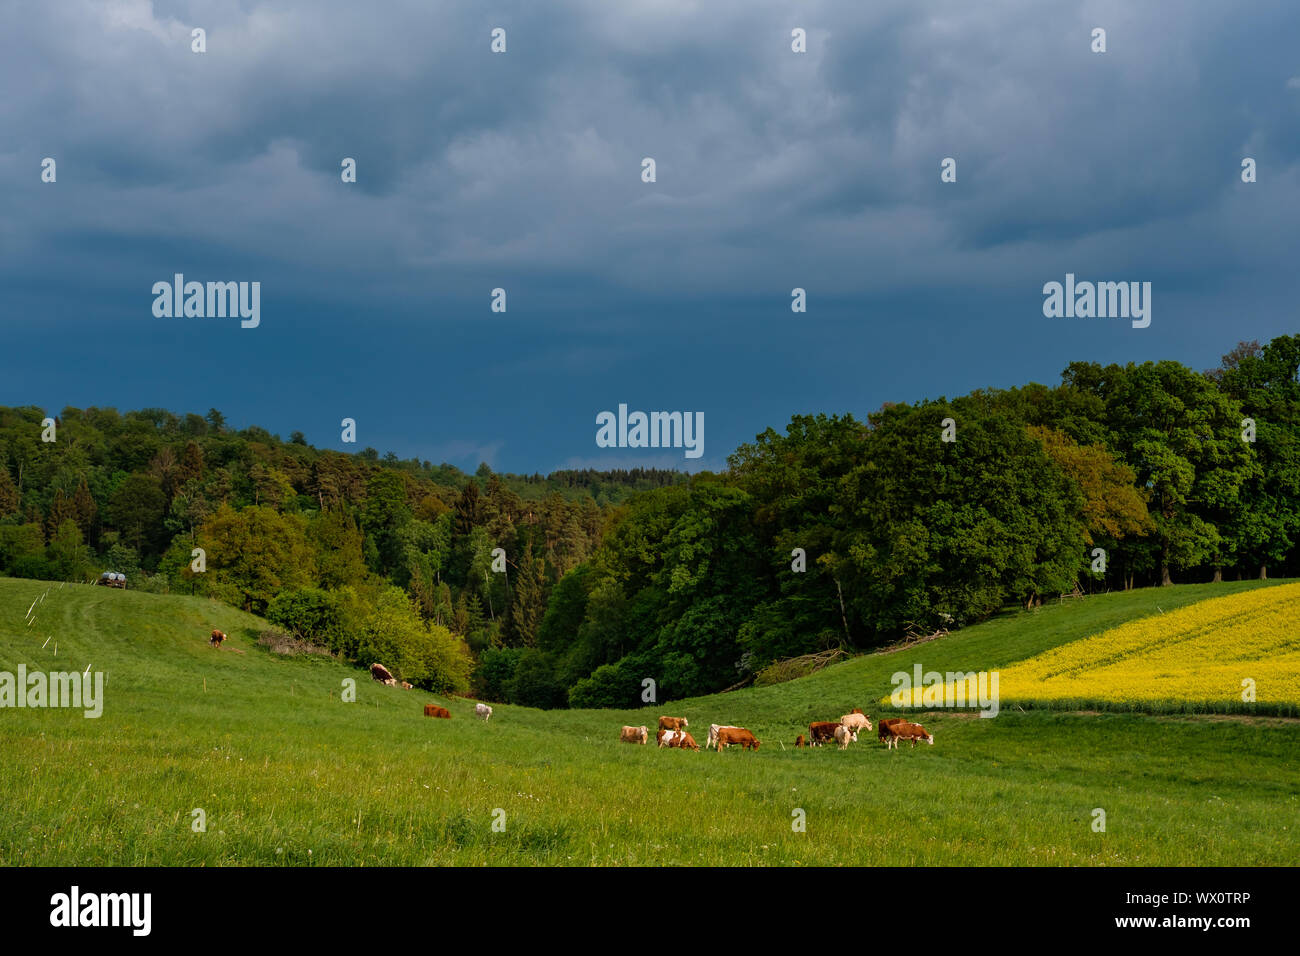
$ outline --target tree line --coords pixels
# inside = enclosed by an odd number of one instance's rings
[[[1037,384],[885,406],[860,421],[849,415],[800,415],[735,450],[724,472],[690,475],[654,469],[516,476],[382,456],[370,448],[351,455],[313,448],[296,432],[286,442],[260,428],[230,429],[218,411],[177,416],[163,410],[63,409],[54,442],[42,442],[42,410],[0,408],[0,571],[15,576],[84,581],[104,569],[125,571],[133,588],[215,596],[363,665],[378,659],[418,686],[544,707],[636,705],[652,680],[657,701],[713,691],[746,681],[771,662],[830,648],[865,649],[892,641],[909,628],[962,627],[1016,604],[1028,608],[1058,594],[1300,570],[1300,335],[1242,344],[1206,373],[1169,361],[1126,365],[1070,364],[1055,387]],[[195,548],[207,564],[195,572]]]
[[[158,409],[64,408],[47,430],[43,409],[0,407],[0,572],[37,579],[92,580],[104,569],[125,572],[131,589],[211,596],[250,611],[350,659],[386,661],[408,680],[434,689],[465,692],[478,656],[492,646],[532,646],[550,589],[559,578],[588,558],[600,539],[607,513],[639,485],[660,486],[686,476],[668,472],[558,474],[554,477],[497,475],[484,463],[472,477],[451,466],[379,455],[373,448],[350,454],[314,448],[296,431],[287,442],[259,427],[233,430],[219,411],[180,416]],[[506,574],[492,570],[497,547],[505,551]]]
[[[892,642],[911,629],[955,628],[982,621],[1007,606],[1033,607],[1063,594],[1300,571],[1300,336],[1281,336],[1266,345],[1242,343],[1206,373],[1169,361],[1121,365],[1071,363],[1055,387],[1037,384],[883,407],[861,422],[850,415],[796,415],[782,433],[769,429],[731,454],[725,474],[696,474],[688,484],[645,492],[622,506],[590,559],[561,578],[551,594],[534,649],[491,651],[486,659],[495,693],[539,705],[630,706],[642,702],[649,678],[659,700],[712,692],[741,683],[772,662],[834,648],[864,650]]]

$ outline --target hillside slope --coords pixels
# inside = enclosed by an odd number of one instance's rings
[[[1293,717],[1300,708],[1300,583],[1218,597],[1123,625],[1045,652],[1010,667],[1000,676],[1002,700],[1045,703],[1055,706],[1158,711],[1269,713]]]
[[[262,621],[208,600],[0,578],[0,668],[105,672],[104,714],[92,720],[73,710],[0,709],[0,863],[8,864],[720,864],[1245,864],[1290,862],[1300,810],[1294,778],[1295,725],[1290,722],[1005,713],[994,721],[940,713],[926,718],[937,744],[891,754],[866,739],[847,750],[793,751],[793,734],[809,719],[831,717],[889,691],[889,675],[918,661],[935,669],[999,666],[1147,613],[1152,600],[1168,608],[1206,596],[1198,587],[1115,595],[998,620],[908,651],[860,658],[801,681],[635,711],[538,711],[498,705],[488,724],[471,718],[472,702],[451,699],[452,721],[421,717],[428,694],[374,685],[362,671],[322,657],[279,659],[253,642]],[[760,752],[695,753],[619,744],[619,725],[649,723],[661,712],[686,714],[702,743],[709,721],[745,724],[764,741]],[[230,648],[207,647],[212,626],[231,634]],[[355,678],[357,703],[341,703],[340,689]],[[1095,808],[1108,812],[1106,833],[1091,828]],[[878,811],[902,802],[910,812],[885,818]],[[27,627],[27,607],[48,590]],[[1253,585],[1217,585],[1219,594]],[[207,829],[195,832],[199,809]]]
[[[825,706],[844,708],[831,718],[856,705],[873,714],[895,689],[891,679],[896,672],[912,673],[918,663],[924,671],[971,671],[1003,669],[1039,654],[1106,632],[1130,621],[1144,619],[1215,598],[1284,585],[1285,581],[1245,581],[1143,589],[1099,595],[1081,600],[1043,606],[1032,612],[1007,612],[987,622],[911,648],[861,656],[790,683],[700,698],[675,705],[689,715],[736,708],[751,719],[761,715],[788,732],[812,719],[826,719]]]

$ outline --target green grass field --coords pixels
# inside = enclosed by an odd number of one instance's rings
[[[869,734],[848,749],[793,750],[793,738],[813,719],[834,719],[856,705],[875,717],[895,670],[993,669],[1138,617],[1272,582],[1248,582],[1134,591],[1008,615],[910,650],[860,657],[797,682],[627,711],[537,711],[496,704],[488,725],[472,718],[473,703],[377,685],[365,672],[322,657],[279,658],[254,644],[261,620],[203,599],[0,578],[0,669],[104,671],[106,701],[100,719],[61,709],[0,709],[0,863],[8,865],[946,865],[1293,865],[1300,845],[1300,722],[1274,718],[1090,714],[1006,709],[994,720],[947,712],[917,717],[935,734],[935,744],[889,753]],[[659,713],[686,715],[701,746],[710,722],[747,725],[764,744],[758,753],[659,750],[618,743],[621,724],[653,725]],[[423,718],[423,704],[434,700],[451,708],[451,721]],[[213,626],[232,635],[222,651],[206,645]],[[343,679],[356,679],[357,702],[340,701]],[[1093,832],[1094,807],[1106,812],[1106,832]],[[206,833],[191,830],[194,809],[205,811]],[[49,588],[29,628],[26,609]],[[791,828],[801,810],[807,831]]]

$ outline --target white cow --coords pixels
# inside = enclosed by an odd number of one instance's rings
[[[857,732],[844,725],[835,728],[834,735],[840,750],[846,749],[849,743],[857,741]]]
[[[865,728],[868,732],[872,730],[872,725],[870,719],[865,715],[858,713],[855,713],[842,716],[840,721],[842,725],[853,730],[855,733]]]
[[[477,703],[475,707],[475,712],[476,716],[480,717],[486,722],[492,714],[492,707],[482,703]]]

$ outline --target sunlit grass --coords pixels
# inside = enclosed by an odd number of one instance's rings
[[[204,599],[53,585],[28,629],[23,616],[47,583],[0,579],[0,670],[101,670],[107,675],[104,714],[95,720],[69,710],[0,710],[0,863],[11,865],[454,865],[1280,864],[1293,862],[1300,805],[1295,779],[1296,724],[1278,720],[1204,719],[1006,711],[992,721],[944,712],[923,716],[937,743],[888,753],[868,734],[847,750],[794,751],[793,738],[811,719],[831,719],[887,694],[894,670],[994,668],[1147,614],[1157,596],[1165,610],[1207,596],[1197,587],[1119,594],[1002,618],[905,652],[861,657],[798,682],[633,711],[538,711],[496,704],[490,723],[473,719],[472,703],[380,686],[361,671],[326,658],[279,659],[254,644],[260,620]],[[693,753],[618,742],[620,725],[652,723],[659,713],[685,714],[702,745],[709,721],[747,725],[763,741],[759,752]],[[429,700],[449,706],[453,720],[423,718]],[[206,646],[213,626],[232,635],[226,650]],[[357,703],[339,699],[346,678],[356,679]],[[1108,813],[1105,834],[1090,828],[1096,806]],[[207,832],[192,831],[195,808],[204,810]],[[806,816],[806,833],[792,829],[796,809]]]

